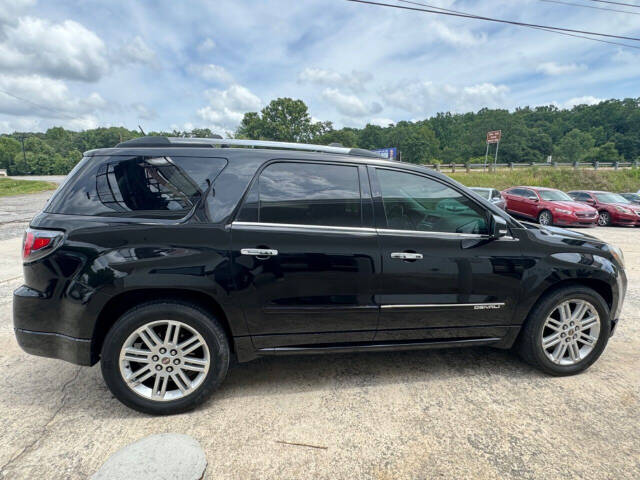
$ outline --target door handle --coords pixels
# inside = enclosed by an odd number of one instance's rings
[[[391,258],[395,259],[410,260],[419,260],[423,259],[423,255],[419,253],[405,252],[395,252],[391,253]]]
[[[242,255],[254,256],[258,258],[266,258],[276,256],[278,255],[278,250],[273,249],[257,248],[244,248],[240,251]]]

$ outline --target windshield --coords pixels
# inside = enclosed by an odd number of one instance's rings
[[[481,196],[486,199],[490,199],[491,190],[489,189],[477,189],[473,188],[475,189],[471,189]]]
[[[570,196],[563,192],[558,190],[539,190],[538,193],[540,197],[544,200],[549,201],[574,201]]]
[[[595,195],[599,202],[604,203],[620,203],[627,204],[631,203],[630,201],[618,194],[612,193],[596,193]]]

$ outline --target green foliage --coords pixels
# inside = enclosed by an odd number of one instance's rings
[[[522,185],[529,185],[555,188],[565,191],[580,189],[588,189],[621,192],[636,192],[640,185],[640,169],[602,170],[592,170],[582,169],[577,171],[570,168],[560,168],[541,167],[537,168],[521,168],[512,170],[500,170],[486,173],[476,172],[458,172],[447,175],[468,186],[496,188],[500,190],[513,186]]]
[[[279,97],[259,112],[247,112],[234,136],[241,138],[317,143],[324,144],[339,143],[347,147],[370,149],[398,147],[403,161],[415,163],[484,163],[486,131],[499,129],[503,132],[498,159],[499,163],[544,162],[550,154],[559,162],[590,161],[611,162],[640,160],[640,99],[609,100],[593,106],[581,105],[569,110],[561,110],[554,106],[519,108],[512,112],[500,109],[487,109],[463,114],[439,113],[432,118],[413,122],[403,121],[386,126],[368,125],[362,128],[334,129],[331,122],[313,122],[304,101]],[[119,127],[101,128],[78,132],[55,127],[44,133],[16,133],[0,136],[0,168],[7,168],[10,174],[65,174],[80,160],[83,151],[114,146],[122,141],[141,136],[140,132]],[[193,137],[209,137],[216,133],[206,127],[187,131],[153,132],[148,134]],[[488,154],[492,160],[496,147],[492,145]],[[25,151],[23,155],[20,139],[24,139]]]
[[[260,113],[254,112],[246,113],[236,134],[240,138],[263,139],[290,142],[309,142],[315,137],[323,134],[332,129],[331,122],[313,122],[304,101],[288,98],[279,98],[270,102]]]
[[[0,197],[4,196],[35,193],[50,190],[57,188],[56,184],[51,182],[27,180],[20,180],[4,178],[0,178]]]

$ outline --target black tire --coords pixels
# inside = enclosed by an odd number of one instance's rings
[[[552,226],[554,222],[553,221],[553,217],[552,213],[548,210],[543,210],[538,216],[538,223],[541,225],[548,226]]]
[[[176,414],[190,410],[207,400],[223,381],[226,376],[230,359],[229,342],[222,326],[213,316],[197,306],[189,303],[177,301],[157,301],[142,304],[128,311],[119,318],[109,331],[102,346],[101,367],[104,380],[115,397],[127,406],[141,412],[156,415]],[[209,351],[210,365],[204,379],[190,394],[176,400],[162,401],[148,399],[138,394],[128,387],[120,372],[119,358],[122,347],[131,334],[147,323],[162,320],[175,320],[183,323],[194,329],[204,340]]]
[[[598,222],[597,222],[599,226],[609,226],[611,223],[611,218],[610,214],[606,211],[603,211],[599,212]]]
[[[611,330],[610,312],[607,303],[598,293],[591,289],[580,285],[569,285],[553,291],[543,296],[532,309],[521,331],[515,348],[523,360],[533,366],[551,375],[558,376],[574,375],[587,369],[597,360],[604,350],[607,344]],[[595,345],[587,357],[572,365],[560,365],[553,362],[547,356],[542,346],[542,337],[544,325],[547,318],[560,303],[570,299],[586,300],[595,307],[600,318],[600,333]]]

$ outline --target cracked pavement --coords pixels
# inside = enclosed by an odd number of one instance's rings
[[[600,228],[588,231],[623,248],[626,257],[629,288],[622,319],[603,356],[589,371],[575,377],[553,378],[533,370],[510,353],[489,348],[273,358],[232,366],[226,381],[211,400],[194,412],[170,417],[152,417],[129,410],[112,397],[101,377],[99,367],[86,368],[22,353],[13,336],[11,313],[11,291],[21,284],[20,237],[0,241],[0,386],[0,478],[87,478],[121,447],[153,433],[185,433],[197,439],[205,450],[209,465],[204,478],[376,478],[589,479],[640,479],[640,229]]]

